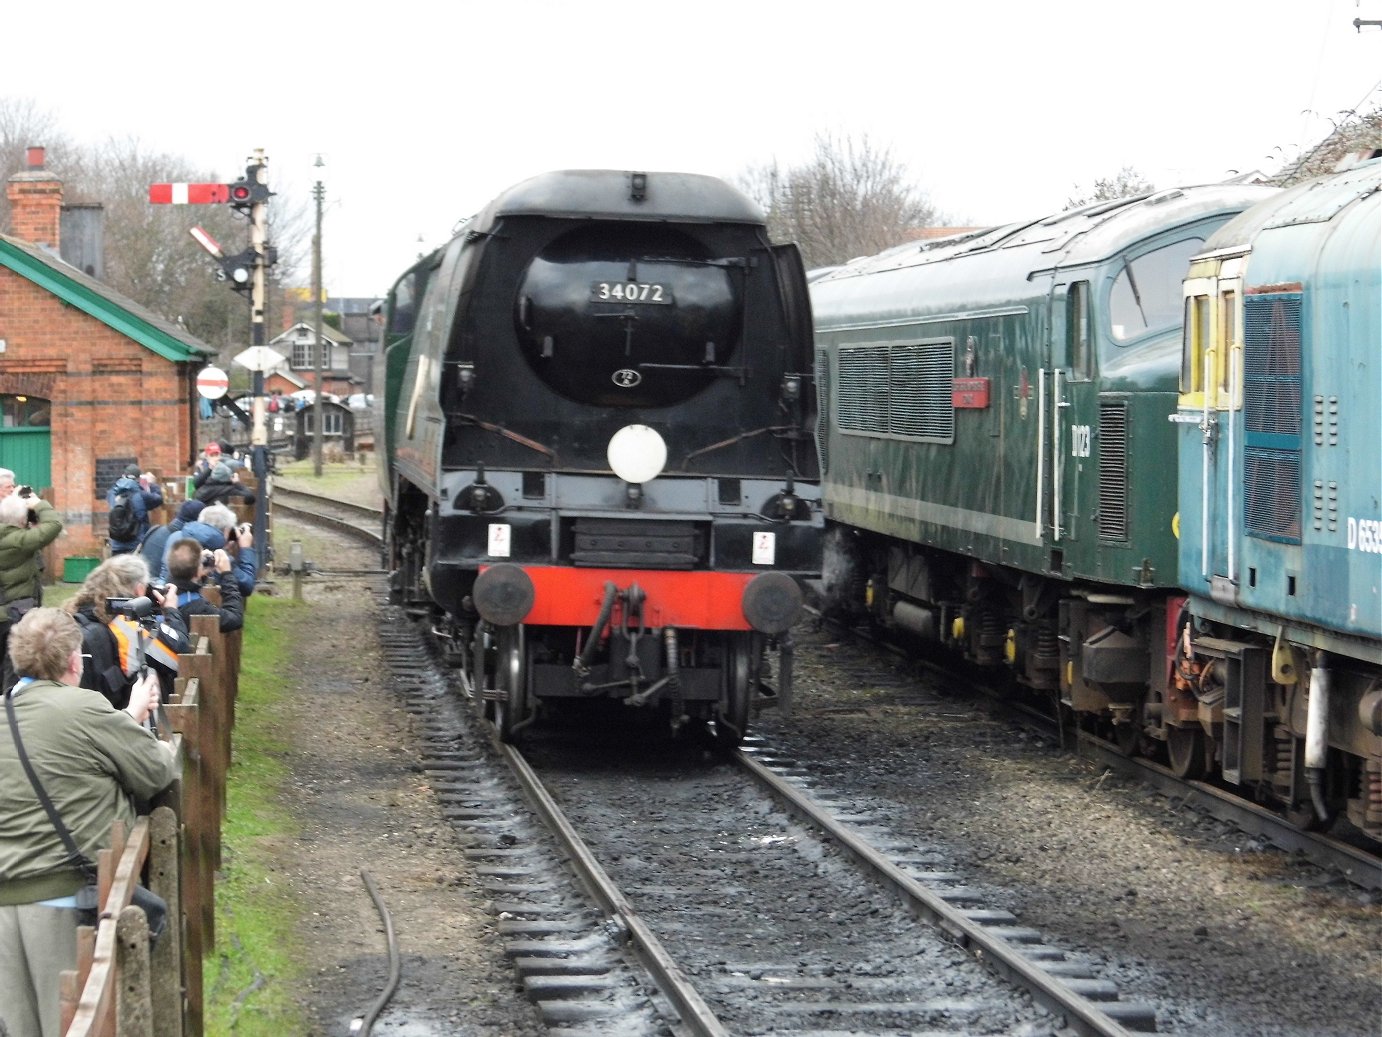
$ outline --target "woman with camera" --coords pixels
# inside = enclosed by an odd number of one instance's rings
[[[63,528],[60,516],[51,504],[39,497],[28,487],[19,487],[15,491],[0,498],[0,653],[4,654],[2,690],[8,690],[16,679],[6,649],[10,627],[26,612],[39,604],[41,597],[40,579],[42,567],[41,551],[59,536]]]
[[[128,704],[131,689],[144,669],[152,669],[158,676],[164,701],[170,698],[178,669],[178,655],[189,648],[188,628],[178,608],[177,593],[174,587],[150,588],[147,564],[138,553],[112,556],[94,569],[65,608],[82,627],[85,665],[79,686],[101,692],[119,710]]]

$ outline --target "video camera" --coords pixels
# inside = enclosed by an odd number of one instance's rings
[[[149,596],[141,596],[130,598],[106,598],[106,611],[113,616],[118,615],[137,623],[142,627],[150,629],[156,628],[158,623],[157,610]]]
[[[133,650],[135,654],[132,667],[141,679],[149,673],[147,653],[146,636],[154,636],[159,624],[159,611],[147,595],[129,598],[107,598],[105,603],[108,614],[122,617],[138,625],[139,630]],[[150,727],[166,740],[171,736],[171,728],[161,704],[148,721]]]

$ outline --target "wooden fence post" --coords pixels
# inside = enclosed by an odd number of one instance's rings
[[[180,893],[178,821],[169,806],[155,808],[151,817],[151,837],[148,870],[149,888],[169,905],[169,917],[166,928],[152,951],[151,1000],[153,1032],[158,1037],[182,1037],[184,1031],[182,929],[183,916]],[[200,960],[195,964],[200,973]]]
[[[162,1031],[154,1029],[153,1011],[151,1002],[149,928],[143,909],[134,905],[128,905],[120,912],[116,924],[116,973],[117,983],[115,1037],[162,1037]]]
[[[202,952],[206,953],[214,947],[214,870],[217,857],[218,835],[221,819],[217,808],[218,796],[216,785],[222,769],[219,734],[215,729],[215,698],[213,657],[199,648],[197,655],[181,657],[179,673],[198,682],[196,740],[201,762],[196,806],[189,804],[189,814],[194,811],[197,817],[196,835],[199,845],[198,901],[201,911]],[[193,617],[194,624],[202,617]]]
[[[184,762],[180,803],[182,832],[181,847],[181,883],[183,916],[178,923],[184,927],[180,935],[185,969],[187,1033],[193,1037],[201,1037],[203,1006],[202,962],[205,949],[201,928],[203,899],[207,894],[204,872],[209,872],[209,865],[205,863],[202,832],[206,822],[202,812],[203,765],[200,742],[200,680],[188,680],[183,665],[191,657],[183,655],[177,684],[181,701],[167,709],[174,727],[181,735]]]

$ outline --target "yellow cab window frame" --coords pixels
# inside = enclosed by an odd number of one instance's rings
[[[1242,387],[1242,322],[1240,258],[1226,260],[1204,259],[1193,263],[1184,285],[1183,347],[1178,405],[1181,409],[1235,410],[1241,407]]]

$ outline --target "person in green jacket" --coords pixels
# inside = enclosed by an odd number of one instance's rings
[[[51,504],[36,495],[27,487],[21,487],[15,492],[0,498],[0,654],[4,655],[0,691],[7,691],[13,686],[15,674],[10,662],[7,645],[10,628],[28,608],[35,607],[41,600],[41,551],[59,536],[63,529],[61,518]]]
[[[82,634],[75,620],[62,610],[42,607],[31,610],[10,633],[10,652],[21,677],[8,695],[7,715],[0,725],[0,1032],[15,1037],[59,1037],[59,975],[77,964],[75,892],[85,883],[23,767],[9,717],[9,706],[28,761],[79,851],[91,861],[110,841],[112,825],[117,819],[132,827],[136,816],[135,799],[147,800],[169,786],[178,775],[172,747],[143,725],[160,700],[158,679],[152,672],[135,686],[128,707],[118,711],[103,695],[77,686],[83,670]]]

